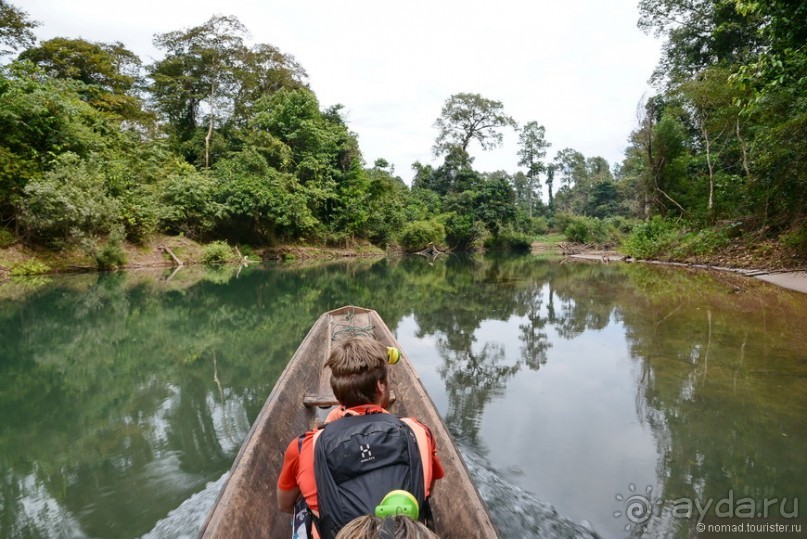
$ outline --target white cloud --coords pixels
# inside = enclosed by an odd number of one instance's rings
[[[503,102],[505,111],[521,123],[534,120],[546,126],[551,154],[570,146],[589,156],[600,155],[612,162],[620,161],[629,134],[635,124],[635,107],[648,88],[646,83],[658,59],[659,43],[637,30],[636,0],[499,1],[417,0],[398,2],[383,0],[299,0],[291,3],[268,0],[198,0],[192,3],[151,0],[104,2],[97,0],[18,0],[17,5],[44,24],[36,31],[41,40],[56,36],[79,37],[95,41],[120,41],[147,63],[161,55],[150,43],[154,34],[200,25],[214,14],[236,15],[250,31],[252,42],[270,43],[297,58],[309,74],[311,84],[323,107],[343,103],[351,129],[357,133],[367,163],[382,156],[395,165],[397,173],[409,181],[412,161],[432,162],[431,149],[436,133],[432,126],[445,100],[454,93],[470,92]],[[503,148],[486,153],[471,147],[477,169],[517,171],[517,136],[508,132]]]

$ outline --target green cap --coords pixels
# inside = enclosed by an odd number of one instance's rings
[[[385,496],[375,510],[375,516],[382,518],[395,515],[401,514],[417,520],[419,515],[419,505],[415,497],[407,491],[403,490],[393,490]]]

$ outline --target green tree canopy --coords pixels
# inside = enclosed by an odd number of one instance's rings
[[[145,118],[141,102],[135,91],[142,81],[141,73],[142,61],[119,42],[110,44],[90,42],[82,39],[54,38],[22,52],[19,56],[19,60],[28,60],[38,65],[48,74],[57,78],[77,80],[85,85],[79,91],[87,102],[102,111],[113,113],[127,119]]]
[[[237,82],[233,108],[233,121],[240,126],[246,124],[254,113],[254,107],[261,98],[270,96],[283,89],[289,90],[307,88],[307,73],[295,58],[268,44],[257,44],[251,48],[242,50],[240,60],[236,65],[234,75]]]
[[[638,25],[642,29],[657,36],[666,36],[661,60],[653,76],[656,81],[676,82],[693,76],[706,67],[717,63],[728,64],[742,62],[757,50],[760,44],[754,22],[746,15],[737,12],[735,0],[641,0],[639,4],[640,16]]]
[[[51,78],[29,62],[16,62],[0,68],[0,158],[0,219],[14,223],[18,204],[24,188],[30,181],[41,178],[44,173],[52,169],[60,155],[69,152],[81,158],[109,151],[121,150],[124,135],[110,118],[85,102],[80,92],[85,86],[76,81]]]
[[[443,196],[453,193],[459,193],[473,188],[479,181],[479,175],[472,167],[473,159],[460,146],[453,146],[448,150],[442,165],[436,169],[421,166],[413,183],[413,187],[429,189]]]
[[[35,37],[32,31],[40,23],[30,20],[26,12],[14,6],[5,0],[0,0],[0,46],[9,48],[0,49],[0,57],[22,48],[28,47],[33,45],[35,41]]]
[[[434,125],[439,131],[433,150],[435,155],[440,155],[450,152],[453,147],[458,147],[464,152],[468,152],[468,146],[472,140],[476,140],[484,151],[498,146],[502,144],[503,136],[499,129],[506,127],[516,128],[517,124],[512,118],[504,113],[502,102],[483,98],[480,94],[460,93],[451,96],[445,103],[441,111],[440,117],[436,120]]]

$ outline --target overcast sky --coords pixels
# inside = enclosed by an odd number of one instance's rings
[[[503,103],[505,111],[521,124],[534,120],[545,126],[550,156],[569,146],[589,157],[599,155],[612,163],[621,162],[628,135],[636,124],[636,106],[645,94],[652,94],[647,81],[658,60],[660,43],[636,28],[638,0],[428,0],[389,1],[385,0],[195,0],[191,3],[172,0],[10,0],[42,24],[35,32],[41,41],[58,36],[106,42],[120,41],[148,64],[162,55],[152,44],[154,34],[183,29],[202,24],[215,14],[236,16],[250,30],[250,43],[268,43],[297,58],[309,75],[309,81],[323,108],[336,104],[344,105],[350,129],[357,133],[365,161],[370,165],[380,156],[394,164],[396,173],[409,182],[413,161],[437,164],[430,153],[437,133],[433,126],[447,97],[458,92],[476,93]],[[517,171],[517,135],[510,129],[502,148],[485,152],[473,144],[468,148],[479,171]]]

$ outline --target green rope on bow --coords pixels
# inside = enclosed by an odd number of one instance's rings
[[[332,335],[332,342],[345,335],[356,336],[363,336],[372,338],[373,336],[374,325],[370,324],[366,326],[354,326],[352,322],[356,312],[352,308],[345,314],[344,318],[347,323],[335,325],[336,328]]]

